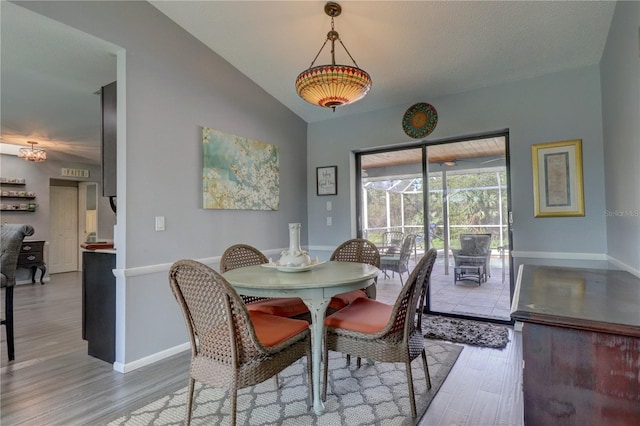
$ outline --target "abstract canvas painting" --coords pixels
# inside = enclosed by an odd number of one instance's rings
[[[228,134],[205,126],[202,133],[203,155],[203,209],[268,210],[279,210],[279,167],[278,148],[274,145],[244,137]]]

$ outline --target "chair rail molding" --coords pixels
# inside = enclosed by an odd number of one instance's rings
[[[148,265],[137,267],[121,269],[114,269],[113,274],[118,278],[132,277],[160,273],[164,273],[169,271],[173,263],[161,263],[163,264]],[[221,258],[221,256],[207,257],[209,258],[192,259],[214,268],[218,268]],[[269,249],[261,250],[266,256],[275,255],[279,256],[285,248],[280,248],[278,249]],[[334,247],[329,250],[332,250],[336,247]]]

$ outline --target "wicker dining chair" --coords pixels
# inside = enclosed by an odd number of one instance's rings
[[[373,243],[366,239],[355,238],[345,241],[335,249],[330,258],[330,261],[349,262],[362,263],[380,267],[380,255],[377,247]],[[368,297],[374,299],[376,298],[375,280],[373,284],[365,289],[359,289],[333,296],[327,309],[330,313],[343,308],[359,297]]]
[[[259,311],[269,314],[286,317],[296,317],[300,319],[306,318],[308,312],[308,308],[301,299],[296,297],[288,298],[270,298],[241,295],[242,298],[250,311]],[[231,270],[243,267],[268,263],[268,260],[264,254],[254,247],[246,244],[236,244],[226,249],[221,258],[220,263],[220,269],[221,273]]]
[[[191,364],[187,398],[185,424],[190,425],[195,381],[218,387],[225,387],[229,389],[231,424],[235,426],[237,406],[237,390],[252,386],[267,380],[306,355],[308,383],[311,383],[311,354],[310,333],[307,321],[279,317],[258,312],[249,312],[245,304],[230,284],[218,273],[204,264],[191,260],[182,260],[174,263],[169,272],[170,287],[184,315],[191,346]],[[309,385],[309,404],[311,404],[311,386]]]
[[[378,267],[380,266],[380,254],[378,249],[373,243],[366,239],[355,238],[345,241],[335,249],[330,258],[330,261],[366,263]],[[361,297],[376,298],[376,292],[377,276],[372,284],[365,289],[358,289],[348,292],[338,294],[332,297],[327,308],[327,316],[347,306],[356,299]],[[350,355],[347,355],[346,364],[350,365]],[[356,362],[360,367],[361,361],[359,357]]]
[[[326,334],[325,357],[328,361],[328,351],[331,350],[380,362],[405,362],[412,416],[417,417],[411,366],[411,362],[421,354],[427,386],[431,389],[431,384],[424,345],[424,338],[422,332],[422,309],[430,277],[437,255],[436,249],[430,249],[414,268],[393,306],[369,299],[359,298],[343,309],[325,318]],[[328,372],[325,362],[323,393],[323,399],[326,399]]]

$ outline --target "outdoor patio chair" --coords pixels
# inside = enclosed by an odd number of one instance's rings
[[[414,261],[417,261],[418,249],[420,249],[420,251],[425,251],[428,247],[426,246],[425,235],[424,231],[418,231],[413,234],[414,236]]]
[[[438,240],[443,241],[443,236],[438,233],[438,225],[435,223],[430,223],[429,226],[429,242],[430,246],[432,246],[434,240]]]
[[[491,234],[462,234],[460,237],[461,249],[452,249],[455,263],[454,270],[454,284],[458,281],[465,279],[477,279],[479,286],[483,282],[487,282],[487,275],[490,276]]]
[[[401,282],[403,285],[402,273],[409,273],[409,260],[411,256],[415,242],[415,235],[412,234],[405,237],[399,252],[396,254],[386,254],[381,256],[380,263],[380,269],[384,272],[386,277],[388,277],[387,271],[392,271],[392,278],[396,272],[400,275]]]
[[[7,340],[7,352],[9,361],[15,360],[14,339],[13,300],[14,289],[16,282],[15,276],[17,267],[18,260],[24,238],[34,234],[34,229],[31,225],[15,224],[6,224],[1,226],[0,242],[1,248],[0,261],[1,279],[0,283],[1,287],[5,289],[5,319],[0,322],[5,325]]]
[[[308,313],[308,308],[301,299],[296,297],[286,298],[269,298],[243,295],[241,296],[250,311],[259,311],[269,314],[286,317],[301,317]],[[220,269],[221,273],[242,267],[268,263],[268,260],[264,254],[254,247],[244,244],[236,244],[226,249],[221,258],[220,263]]]
[[[400,231],[387,231],[382,234],[382,242],[379,248],[381,255],[391,255],[398,254],[401,248],[402,243],[404,239],[404,233]]]
[[[398,296],[393,306],[377,301],[365,298],[359,298],[345,308],[325,318],[326,333],[324,359],[328,360],[328,351],[330,350],[380,362],[405,362],[412,417],[417,417],[411,363],[414,359],[421,355],[428,389],[432,388],[424,346],[424,338],[422,332],[422,310],[431,274],[437,255],[436,249],[430,249],[415,267]],[[324,371],[323,400],[326,400],[328,374],[327,363],[325,361]]]
[[[187,397],[185,424],[190,425],[195,381],[210,385],[229,389],[231,424],[235,426],[237,406],[237,390],[258,384],[276,375],[290,365],[306,355],[308,383],[312,383],[311,372],[311,349],[309,325],[305,321],[248,311],[244,302],[229,283],[218,273],[204,264],[191,260],[181,260],[172,265],[169,275],[171,289],[183,313],[187,328],[191,347],[191,363]],[[311,385],[308,390],[311,404]]]

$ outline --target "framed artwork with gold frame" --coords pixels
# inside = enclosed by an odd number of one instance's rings
[[[576,139],[549,143],[535,144],[531,146],[532,156],[534,203],[534,217],[548,217],[585,216],[583,181],[583,173],[581,139]]]

